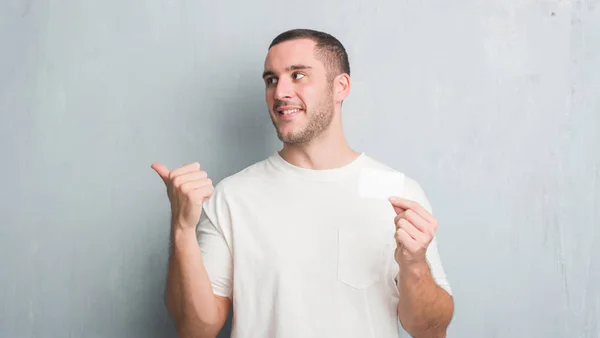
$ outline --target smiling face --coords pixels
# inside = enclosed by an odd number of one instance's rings
[[[277,44],[270,49],[265,60],[265,70],[263,76],[266,88],[266,102],[279,139],[286,144],[292,144],[307,143],[319,135],[330,126],[334,115],[335,102],[333,92],[333,86],[323,62],[315,58],[315,42],[309,39],[296,39]]]

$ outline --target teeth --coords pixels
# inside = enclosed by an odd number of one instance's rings
[[[282,111],[282,114],[286,115],[294,113],[299,111],[299,109],[290,109],[292,110],[288,110]]]

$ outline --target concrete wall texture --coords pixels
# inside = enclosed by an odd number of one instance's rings
[[[215,182],[273,153],[280,146],[266,111],[261,73],[269,40],[284,30],[300,27],[324,30],[337,36],[349,49],[354,85],[342,112],[350,145],[417,179],[426,191],[440,223],[439,248],[456,297],[456,313],[448,337],[491,337],[600,338],[600,0],[420,1],[256,1],[220,2],[159,0],[55,1],[7,0],[0,4],[0,280],[0,337],[167,337],[176,335],[162,301],[167,262],[169,207],[163,185],[149,165],[156,160],[173,167],[199,160]]]

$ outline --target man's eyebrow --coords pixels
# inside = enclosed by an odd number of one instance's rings
[[[293,65],[287,68],[286,67],[286,71],[297,70],[311,69],[312,67],[304,65],[298,64],[300,65]]]
[[[286,68],[285,71],[288,72],[294,70],[299,70],[312,69],[312,67],[300,64],[296,65],[293,65]],[[270,70],[265,70],[267,71],[263,72],[262,77],[263,79],[268,76],[275,76],[275,74],[274,72]]]
[[[273,71],[265,71],[264,73],[263,71],[262,77],[263,79],[269,76],[273,76],[275,75]]]

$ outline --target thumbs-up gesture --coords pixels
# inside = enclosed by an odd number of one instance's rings
[[[397,246],[395,253],[395,259],[399,265],[409,265],[413,263],[422,263],[426,262],[426,251],[436,232],[438,225],[437,220],[424,208],[416,202],[397,197],[391,197],[390,201],[397,215],[394,220],[396,227],[395,237]]]
[[[159,163],[155,163],[151,166],[158,174],[166,185],[168,197],[171,205],[172,222],[172,226],[178,226],[187,229],[195,229],[200,217],[202,209],[202,203],[212,195],[214,188],[212,182],[205,171],[200,171],[200,163],[194,162],[173,170],[171,170]]]

